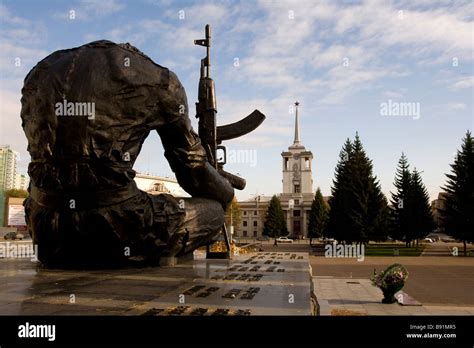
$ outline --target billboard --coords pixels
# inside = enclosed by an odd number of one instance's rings
[[[8,226],[26,226],[25,217],[25,213],[23,205],[19,204],[9,204],[8,207]]]

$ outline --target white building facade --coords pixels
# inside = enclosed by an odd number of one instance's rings
[[[177,197],[189,197],[189,194],[186,193],[174,178],[155,176],[145,174],[137,173],[134,179],[136,183],[138,188],[143,191],[147,192],[151,194],[156,194],[167,193]]]
[[[299,103],[295,102],[295,123],[294,140],[292,145],[288,147],[288,150],[281,153],[282,159],[282,192],[278,195],[285,215],[289,236],[300,238],[308,234],[307,229],[309,214],[314,196],[312,173],[312,166],[313,154],[302,145],[300,138],[300,133],[298,109]],[[263,232],[263,228],[266,212],[272,196],[266,196],[258,195],[248,200],[239,202],[240,207],[242,211],[242,220],[239,226],[235,226],[235,235],[238,237],[261,237]]]
[[[7,144],[6,146],[0,146],[0,191],[6,191],[15,188],[15,183],[17,171],[16,172],[17,160],[18,152],[17,152],[10,148]]]

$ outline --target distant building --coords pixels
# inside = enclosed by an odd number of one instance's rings
[[[25,174],[16,173],[15,178],[14,188],[17,189],[22,190],[26,190],[28,189],[29,181],[29,176]]]
[[[240,225],[235,230],[235,237],[258,237],[262,236],[263,230],[263,224],[265,220],[266,211],[267,211],[269,203],[272,197],[270,196],[257,195],[250,199],[243,201],[239,201],[238,203],[242,212]]]
[[[8,145],[0,146],[0,227],[4,226],[5,222],[6,222],[5,215],[6,206],[5,201],[5,191],[15,188],[16,174],[17,174],[16,169],[18,152],[17,152],[12,149]]]
[[[440,192],[437,199],[433,200],[431,203],[431,207],[434,220],[437,226],[442,230],[443,230],[442,221],[442,212],[445,208],[445,202],[447,194],[446,192]]]
[[[4,192],[5,191],[15,188],[16,172],[16,168],[18,152],[17,152],[10,148],[7,144],[6,146],[0,146],[0,191]]]
[[[277,195],[280,199],[285,216],[289,235],[293,237],[300,237],[308,235],[307,227],[309,218],[309,214],[314,197],[312,173],[312,165],[313,155],[311,151],[305,149],[300,140],[300,134],[298,108],[299,103],[295,102],[295,126],[294,141],[287,151],[282,152],[282,193]],[[262,235],[266,212],[272,196],[266,196],[258,195],[250,199],[238,202],[242,211],[242,218],[241,225],[236,229],[238,234],[237,237],[259,237]]]
[[[168,193],[174,196],[181,197],[190,197],[181,187],[175,179],[166,177],[154,176],[145,174],[137,173],[134,179],[139,189],[152,194]]]

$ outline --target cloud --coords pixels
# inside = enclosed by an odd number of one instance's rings
[[[449,110],[455,111],[458,110],[465,110],[467,107],[465,103],[448,103],[447,105],[446,103],[446,108]]]
[[[125,8],[125,5],[115,0],[83,0],[79,3],[81,3],[80,8],[86,12],[95,16],[98,17],[114,13],[120,11]]]
[[[397,91],[387,90],[382,93],[382,97],[385,98],[391,98],[393,99],[402,98],[404,97],[404,93],[401,91]],[[406,90],[405,91],[406,93]]]
[[[33,22],[24,18],[14,16],[8,8],[0,3],[0,22],[2,22],[2,26],[0,26],[0,74],[2,78],[23,77],[28,73],[27,68],[35,63],[48,53],[43,49],[39,48],[40,45],[44,44],[47,36],[45,26],[40,23]]]
[[[73,20],[88,21],[110,15],[119,12],[125,8],[124,4],[116,0],[80,0],[76,6],[72,6],[59,12],[54,12],[52,15],[53,18],[63,20]]]
[[[460,59],[471,59],[471,23],[464,12],[473,6],[467,3],[446,8],[450,3],[440,3],[436,6],[428,6],[423,3],[413,7],[410,2],[398,1],[388,2],[364,1],[351,4],[335,3],[329,1],[311,2],[261,0],[251,8],[240,3],[209,3],[187,6],[165,2],[162,19],[141,19],[108,31],[105,36],[113,41],[128,42],[137,45],[152,41],[157,42],[156,52],[173,68],[179,68],[182,72],[189,73],[202,53],[191,48],[193,40],[202,37],[204,24],[212,21],[214,51],[218,50],[221,55],[230,54],[240,59],[239,69],[226,69],[224,75],[227,81],[251,81],[252,87],[269,91],[278,96],[290,94],[297,87],[299,95],[313,96],[321,104],[333,105],[342,103],[350,96],[373,87],[376,83],[385,79],[400,79],[413,73],[409,66],[447,63],[454,55]],[[178,55],[178,59],[168,60],[170,55]]]
[[[18,164],[19,170],[25,172],[29,156],[26,150],[27,146],[26,138],[23,134],[20,115],[21,105],[21,90],[23,83],[23,79],[31,66],[46,56],[48,52],[39,47],[46,41],[46,27],[40,23],[34,22],[24,18],[13,15],[8,8],[0,3],[0,20],[2,23],[0,30],[0,137],[2,144],[9,144],[14,149],[20,153],[20,160]]]
[[[465,11],[472,9],[472,4],[467,3],[446,9],[444,2],[437,7],[419,6],[415,7],[403,2],[364,1],[353,4],[339,4],[328,1],[310,2],[278,1],[262,1],[258,4],[264,11],[264,15],[252,32],[250,54],[242,58],[241,80],[250,79],[264,88],[278,89],[285,93],[297,86],[301,94],[321,95],[320,103],[341,103],[347,97],[370,87],[376,82],[386,78],[400,78],[412,73],[406,63],[419,64],[445,64],[455,56],[461,59],[472,60],[472,19],[466,18]]]
[[[18,164],[19,171],[26,172],[26,168],[30,158],[28,152],[26,151],[27,147],[27,140],[23,133],[21,126],[22,121],[20,117],[21,105],[20,101],[21,95],[19,88],[16,92],[4,88],[8,86],[2,84],[0,91],[0,137],[2,140],[2,144],[7,144],[20,153],[20,160]]]
[[[32,23],[30,21],[20,17],[18,17],[12,14],[10,10],[4,5],[0,3],[0,18],[3,24],[25,25]]]
[[[462,89],[471,88],[474,86],[474,76],[467,76],[469,77],[464,77],[460,78],[450,86],[450,89],[454,90],[458,90]]]

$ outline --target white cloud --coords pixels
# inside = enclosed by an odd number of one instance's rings
[[[0,91],[0,133],[1,143],[10,145],[15,150],[19,152],[21,160],[18,164],[19,170],[26,171],[27,164],[30,158],[28,152],[26,151],[27,145],[26,137],[24,135],[21,126],[22,121],[20,117],[21,105],[20,99],[21,95],[19,88],[16,92],[13,92],[9,89],[5,89],[6,87],[10,88],[10,85],[2,84]]]
[[[102,16],[114,13],[119,11],[125,8],[125,5],[115,0],[81,0],[80,8],[84,9],[88,13],[93,14],[96,16]]]
[[[0,28],[0,74],[3,79],[24,77],[29,70],[26,70],[45,56],[48,52],[38,47],[44,44],[47,36],[47,32],[45,26],[40,23],[33,22],[24,18],[14,16],[5,6],[0,4],[0,21],[3,25]]]
[[[75,6],[71,6],[62,10],[52,13],[52,17],[56,19],[65,20],[73,20],[88,21],[110,15],[119,12],[125,8],[125,4],[116,0],[82,0]]]
[[[25,25],[32,23],[30,21],[20,17],[14,16],[9,10],[6,6],[0,3],[0,18],[3,23],[4,24]]]
[[[321,102],[338,103],[348,96],[368,88],[375,82],[387,77],[392,78],[403,77],[411,73],[406,65],[400,66],[396,59],[412,60],[415,67],[419,61],[422,65],[447,63],[455,56],[461,59],[472,60],[472,20],[466,19],[465,11],[473,8],[471,3],[449,9],[413,7],[403,3],[391,3],[376,1],[364,1],[358,4],[336,4],[330,1],[308,2],[280,1],[261,1],[260,6],[265,10],[265,14],[253,31],[253,37],[249,43],[252,48],[249,56],[242,58],[241,79],[248,79],[267,88],[279,88],[284,92],[291,90],[296,84],[301,93],[322,93]],[[294,19],[288,18],[289,11],[293,11]],[[350,66],[344,67],[343,62],[346,58]],[[463,87],[466,83],[461,81],[458,87]]]
[[[465,110],[467,106],[466,105],[465,103],[448,103],[446,106],[447,109],[450,110],[454,111],[459,110]]]
[[[474,76],[470,76],[466,77],[463,77],[459,79],[450,86],[450,89],[457,90],[469,88],[472,88],[474,85]]]
[[[404,93],[400,91],[396,91],[389,90],[382,92],[382,97],[385,98],[390,98],[395,99],[402,98],[404,97]]]

